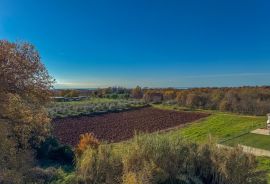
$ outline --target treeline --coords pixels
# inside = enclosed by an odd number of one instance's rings
[[[214,110],[227,111],[237,113],[255,115],[264,115],[270,112],[270,87],[239,87],[237,88],[198,88],[182,90],[167,89],[153,90],[148,90],[143,94],[152,93],[158,94],[162,96],[162,102],[170,104],[177,104],[181,106],[197,109],[207,109]]]
[[[74,96],[85,95],[91,97],[105,98],[122,99],[134,98],[137,99],[143,99],[147,102],[172,104],[190,108],[195,109],[204,109],[225,111],[244,114],[255,115],[264,115],[270,112],[270,86],[254,87],[250,87],[248,86],[244,87],[222,88],[202,88],[180,89],[169,88],[165,89],[164,88],[158,89],[142,88],[138,86],[133,89],[129,89],[121,87],[112,87],[100,89],[92,90],[62,90],[58,91],[58,95],[63,96],[70,97]]]
[[[132,97],[130,96],[131,92],[131,89],[126,88],[122,87],[117,87],[118,86],[114,87],[110,87],[101,89],[97,89],[92,92],[91,95],[91,96],[96,97],[106,98],[121,99],[126,99]]]
[[[84,96],[88,97],[105,98],[122,99],[126,99],[131,97],[131,93],[132,89],[128,89],[123,87],[119,87],[118,86],[114,87],[103,88],[93,89],[56,89],[52,90],[53,94],[53,96],[62,97],[73,97]]]
[[[93,92],[94,96],[101,97],[112,97],[117,98],[122,95],[126,98],[130,98],[143,99],[147,102],[162,103],[177,105],[194,109],[201,109],[216,110],[225,111],[244,114],[255,115],[264,115],[270,112],[270,86],[255,87],[251,87],[247,86],[243,87],[211,88],[202,88],[180,89],[169,88],[165,89],[156,89],[142,88],[138,86],[132,90],[123,88],[110,88],[100,89]]]

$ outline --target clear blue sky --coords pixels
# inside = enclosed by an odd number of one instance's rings
[[[137,85],[153,87],[186,87],[219,86],[266,85],[270,85],[270,1],[264,0],[159,0],[96,0],[92,1],[72,0],[0,0],[0,35],[1,39],[28,41],[34,44],[41,53],[42,59],[49,71],[58,81],[57,87],[99,87],[115,85],[129,87]]]

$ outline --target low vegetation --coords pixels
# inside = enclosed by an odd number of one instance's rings
[[[185,130],[184,128],[182,132],[181,130],[181,135],[185,136],[186,138],[198,141],[202,141],[206,139],[208,135],[210,135],[214,138],[218,139],[218,141],[223,141],[248,132],[257,128],[261,128],[265,123],[265,118],[263,117],[257,117],[241,116],[229,114],[215,114],[197,124],[196,123],[189,125]]]
[[[138,107],[142,107],[146,105],[142,100],[122,99],[123,100],[118,99],[98,98],[89,98],[89,99],[81,101],[67,102],[55,102],[51,104],[48,108],[48,112],[51,118],[68,117],[72,116],[89,115],[102,112],[112,112],[125,110]]]
[[[78,144],[76,148],[76,153],[79,158],[84,152],[89,147],[93,149],[97,149],[99,147],[100,143],[100,141],[91,133],[84,133],[86,134],[81,134],[79,143]]]
[[[158,183],[162,184],[177,183],[181,183],[185,184],[192,183],[223,184],[231,184],[266,183],[266,173],[256,169],[257,163],[255,157],[244,153],[239,149],[219,149],[212,143],[198,145],[193,143],[183,141],[183,138],[173,139],[167,137],[156,135],[149,136],[149,135],[135,137],[134,140],[127,144],[121,149],[114,149],[112,145],[104,144],[100,145],[97,149],[90,148],[86,150],[80,159],[78,159],[76,172],[79,181],[83,183],[89,183],[93,184],[104,183],[116,184],[120,183],[125,184],[147,184]]]
[[[166,132],[166,136],[170,136],[174,137],[181,136],[186,138],[186,139],[195,141],[200,142],[208,141],[207,140],[210,134],[215,140],[219,141],[224,141],[232,138],[249,132],[254,129],[263,127],[265,126],[266,118],[265,116],[252,116],[240,115],[229,113],[225,113],[212,111],[206,111],[207,113],[211,113],[212,115],[205,119],[203,119],[188,125],[182,129],[178,130],[174,130],[167,133]],[[155,107],[165,109],[175,109],[175,106],[156,105]],[[198,112],[204,112],[203,110]]]
[[[11,132],[12,127],[9,124],[10,122],[6,120],[0,119],[0,127],[1,131],[0,138],[0,183],[8,184],[9,183],[13,184],[14,183],[18,184],[30,178],[27,177],[27,173],[30,172],[31,168],[33,168],[35,163],[33,159],[33,153],[31,150],[27,149],[18,149],[18,144],[15,139]]]
[[[269,136],[265,135],[254,134],[252,133],[248,133],[230,140],[224,142],[223,144],[229,145],[230,146],[234,146],[240,144],[244,145],[261,149],[268,150],[270,151],[270,140]]]

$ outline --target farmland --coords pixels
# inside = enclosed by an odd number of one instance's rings
[[[54,114],[55,120],[53,121],[54,133],[65,143],[73,145],[78,141],[80,134],[90,132],[96,134],[99,139],[111,142],[117,142],[131,138],[135,131],[140,132],[147,132],[149,133],[178,126],[187,122],[193,122],[180,129],[173,129],[165,133],[166,136],[175,137],[181,136],[186,139],[198,142],[206,142],[210,135],[218,142],[225,141],[246,133],[254,129],[264,126],[266,118],[262,116],[252,116],[240,115],[215,111],[197,110],[195,111],[177,106],[165,105],[154,105],[153,108],[147,108],[135,110],[131,108],[145,106],[146,104],[141,101],[133,100],[119,100],[98,98],[94,98],[89,100],[78,102],[56,102],[50,110],[58,113]],[[129,109],[130,111],[119,113],[101,113],[99,116],[97,112],[118,112],[126,109]],[[202,114],[211,114],[208,118],[199,119],[203,116],[199,117],[195,117]],[[109,106],[119,109],[119,111],[110,111]],[[187,120],[183,119],[183,114],[188,115]],[[176,115],[181,115],[175,117],[171,115]],[[85,109],[83,113],[81,109]]]
[[[89,132],[94,133],[98,139],[107,141],[112,142],[117,142],[129,139],[134,136],[135,131],[140,132],[145,132],[149,133],[167,129],[181,126],[187,123],[192,122],[197,120],[208,116],[210,114],[204,113],[182,112],[163,110],[158,109],[149,107],[124,112],[104,114],[97,116],[92,117],[86,116],[70,118],[63,118],[54,120],[53,124],[54,126],[54,133],[59,139],[62,143],[73,145],[73,146],[77,144],[79,139],[80,134],[83,134]]]
[[[96,114],[94,113],[110,112],[119,111],[145,106],[146,104],[141,100],[131,100],[119,99],[95,98],[91,98],[86,100],[81,101],[67,102],[55,102],[51,104],[50,105],[47,109],[48,109],[49,116],[52,118],[60,118],[74,116],[87,115]]]
[[[113,151],[115,153],[119,156],[124,155],[129,155],[128,150],[132,149],[132,145],[136,144],[137,138],[132,139],[135,130],[147,133],[146,138],[142,137],[141,140],[148,139],[155,140],[157,139],[158,144],[162,144],[162,139],[172,142],[176,142],[180,139],[193,142],[204,143],[209,142],[209,136],[211,135],[213,142],[218,142],[230,139],[260,127],[264,126],[266,119],[264,116],[253,116],[241,115],[230,113],[214,111],[198,110],[192,110],[178,106],[162,105],[152,105],[152,107],[139,108],[121,112],[105,113],[94,115],[59,118],[54,119],[53,123],[54,129],[54,134],[62,143],[74,146],[78,143],[80,134],[88,132],[94,133],[94,134],[99,140],[108,142],[108,144],[103,145],[112,145]],[[257,158],[258,164],[258,168],[267,171],[269,170],[269,158]],[[101,103],[110,101],[109,99],[101,99]],[[81,160],[90,159],[90,155],[89,155],[82,158]],[[73,176],[73,172],[66,176],[69,177]],[[85,103],[86,102],[77,102],[74,104]],[[115,144],[109,144],[113,141]],[[159,131],[161,130],[169,130],[167,131]]]

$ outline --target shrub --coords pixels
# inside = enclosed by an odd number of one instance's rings
[[[34,167],[36,168],[32,168],[26,175],[27,181],[26,183],[33,183],[37,184],[50,183],[57,178],[58,174],[57,173],[57,169],[51,167],[46,169],[45,169],[38,167]]]
[[[0,183],[3,184],[20,184],[25,182],[26,180],[26,175],[34,165],[35,163],[33,158],[33,154],[31,150],[21,149],[19,149],[16,140],[12,135],[10,129],[12,129],[10,122],[7,120],[0,119],[0,131],[1,129],[0,138]]]
[[[217,148],[214,143],[211,143],[199,145],[191,142],[187,142],[180,138],[173,139],[159,135],[146,135],[144,136],[136,136],[134,140],[126,144],[122,148],[112,149],[112,145],[103,144],[97,149],[88,148],[78,160],[77,165],[77,175],[83,183],[112,183],[135,184],[189,184],[193,183],[204,184],[266,184],[266,173],[256,169],[257,163],[254,156],[244,153],[241,148],[229,149],[225,149]]]
[[[89,147],[93,149],[97,149],[99,147],[100,143],[98,139],[91,133],[85,133],[87,134],[82,134],[80,137],[80,141],[78,145],[77,144],[76,152],[78,156],[81,156],[84,151]]]
[[[37,151],[37,158],[40,159],[45,160],[49,160],[63,164],[72,165],[74,160],[74,153],[71,147],[69,146],[60,144],[55,138],[51,137],[48,137],[45,142],[42,143],[40,147]]]
[[[173,140],[169,138],[158,136],[151,137],[149,136],[144,136],[142,137],[137,137],[128,149],[128,152],[123,157],[124,177],[124,181],[128,178],[134,179],[143,183],[160,183],[164,184],[175,183],[184,183],[227,184],[265,183],[265,174],[256,170],[256,161],[254,156],[246,154],[239,148],[229,150],[217,148],[214,144],[207,144],[199,145],[192,143],[186,142],[180,139]]]
[[[49,183],[52,184],[74,184],[78,183],[77,180],[75,173],[76,172],[67,172],[64,170],[59,168],[59,169],[56,170],[56,177],[54,177],[54,179]]]
[[[80,159],[78,159],[77,166],[77,172],[78,180],[83,183],[90,184],[116,184],[121,183],[122,169],[121,159],[120,159],[119,155],[113,152],[112,149],[111,145],[106,144],[102,145],[101,145],[96,149],[89,147],[85,150]]]

